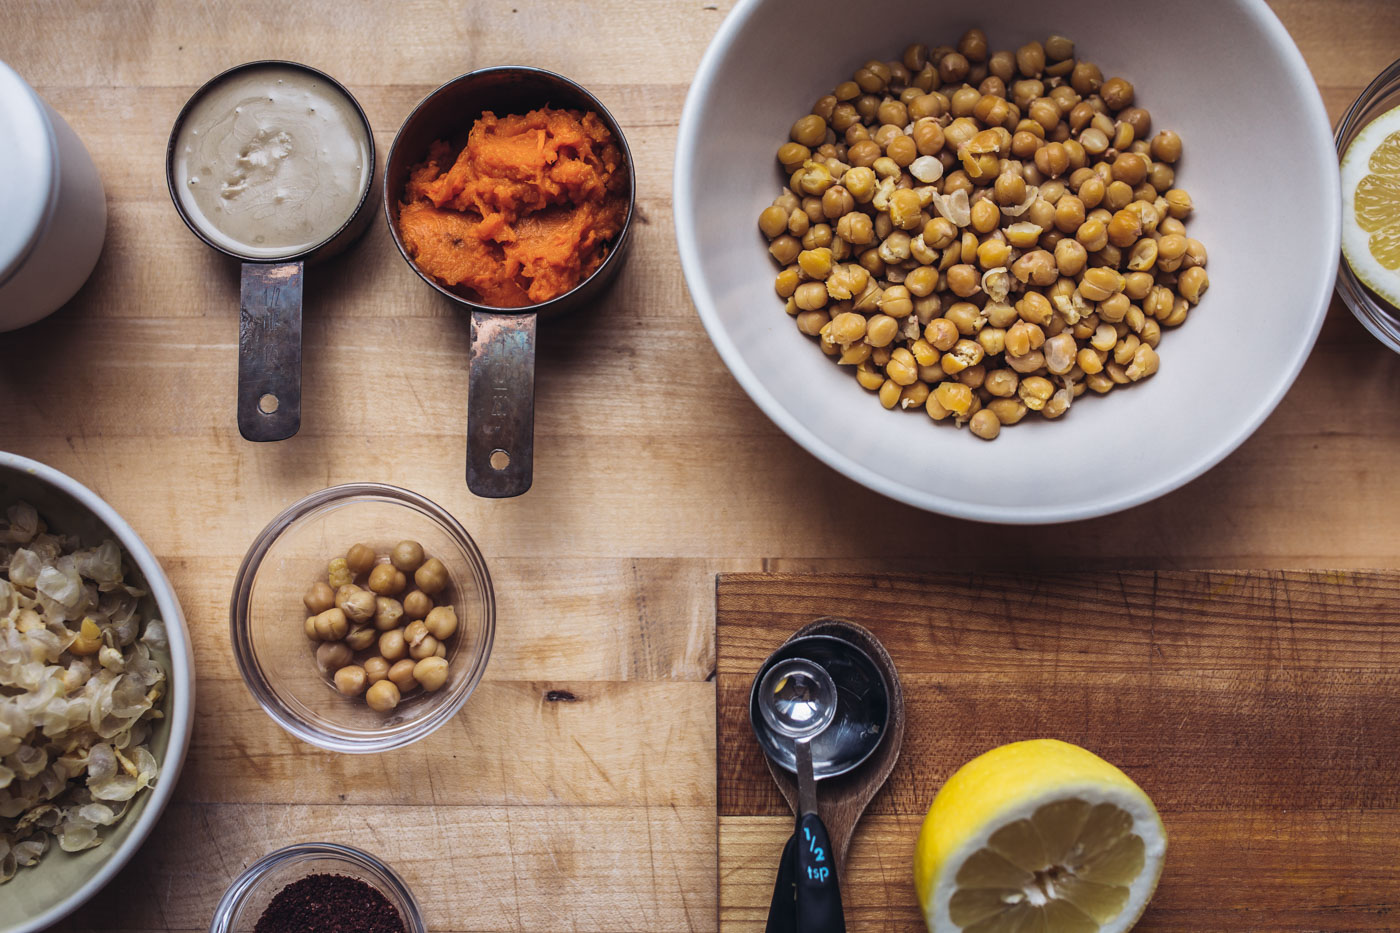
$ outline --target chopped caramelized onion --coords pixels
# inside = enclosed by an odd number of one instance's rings
[[[122,551],[114,541],[83,549],[77,539],[49,532],[34,507],[22,502],[10,506],[0,524],[0,883],[11,880],[19,867],[36,865],[54,839],[63,851],[76,852],[102,843],[101,828],[117,824],[140,792],[154,783],[159,766],[148,746],[151,720],[161,717],[158,705],[167,677],[151,650],[165,648],[165,628],[159,620],[142,621],[137,606],[145,591],[125,583]]]

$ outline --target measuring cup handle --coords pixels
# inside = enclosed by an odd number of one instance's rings
[[[796,850],[795,873],[797,928],[802,933],[845,933],[846,929],[835,857],[823,822],[814,812],[802,815],[795,834]]]
[[[471,317],[466,474],[468,489],[477,496],[492,498],[514,497],[525,493],[532,484],[536,317],[535,313],[503,314],[474,310]]]
[[[301,408],[303,262],[276,264],[244,263],[241,268],[237,416],[240,432],[245,439],[258,442],[275,441],[293,436],[299,431]]]

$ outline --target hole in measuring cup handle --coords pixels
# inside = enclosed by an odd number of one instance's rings
[[[507,451],[500,449],[492,450],[489,460],[491,467],[496,470],[504,470],[510,465],[511,459]]]

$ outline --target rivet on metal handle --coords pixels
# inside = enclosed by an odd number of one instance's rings
[[[274,264],[244,263],[241,271],[237,416],[240,432],[246,440],[260,442],[281,440],[296,435],[300,425],[301,395],[303,262]]]
[[[466,477],[470,492],[482,497],[504,498],[522,495],[532,484],[536,314],[532,313],[502,314],[473,310],[471,320],[471,351],[469,371],[467,462]]]

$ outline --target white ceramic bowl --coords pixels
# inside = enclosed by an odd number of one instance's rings
[[[115,876],[143,844],[174,792],[189,743],[194,709],[193,659],[188,629],[177,597],[157,559],[136,533],[103,499],[70,477],[37,461],[0,451],[0,509],[20,498],[31,503],[58,531],[79,536],[85,545],[99,543],[107,537],[116,540],[135,566],[149,594],[142,604],[143,615],[163,619],[168,635],[168,689],[163,708],[166,717],[155,725],[152,749],[162,769],[154,787],[142,792],[122,821],[107,831],[105,841],[99,846],[73,855],[52,847],[36,868],[21,868],[13,880],[0,886],[0,933],[27,933],[47,928],[87,901]],[[133,897],[142,897],[142,892],[127,892]]]
[[[991,15],[949,0],[869,0],[855,16],[846,0],[738,0],[701,62],[682,115],[674,180],[675,224],[684,271],[696,309],[723,359],[750,397],[794,440],[832,467],[872,489],[918,507],[960,517],[1011,523],[1066,521],[1109,513],[1150,500],[1184,484],[1224,458],[1260,425],[1287,391],[1314,343],[1332,292],[1339,249],[1340,201],[1338,171],[1329,123],[1314,81],[1287,32],[1262,0],[1184,0],[1149,24],[1112,0],[1049,4],[1029,0],[1008,0]],[[1186,144],[1177,179],[1197,204],[1187,231],[1208,247],[1211,289],[1183,327],[1163,335],[1160,372],[1145,382],[1103,397],[1082,397],[1059,422],[1030,418],[989,444],[916,413],[890,413],[795,328],[772,289],[776,271],[755,221],[785,183],[774,156],[793,122],[868,58],[896,59],[910,41],[952,45],[972,25],[986,28],[993,49],[1008,49],[1058,31],[1077,41],[1077,54],[1132,82],[1155,127],[1177,129]]]

